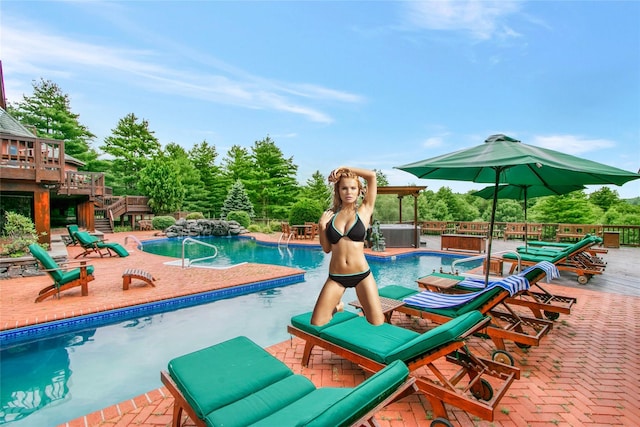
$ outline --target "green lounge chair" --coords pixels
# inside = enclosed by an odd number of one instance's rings
[[[68,236],[64,236],[64,235],[61,236],[66,246],[75,245],[79,244],[78,243],[77,239],[75,237],[75,233],[79,231],[80,231],[78,225],[67,225],[66,227],[68,232]]]
[[[399,360],[403,361],[411,372],[425,366],[436,376],[435,380],[422,375],[416,381],[417,387],[430,402],[435,416],[439,419],[447,419],[447,414],[444,403],[450,404],[484,419],[493,420],[496,407],[514,380],[519,378],[519,368],[474,356],[466,346],[464,339],[486,327],[489,319],[476,310],[471,312],[438,326],[423,334],[387,323],[377,326],[372,325],[363,317],[351,312],[337,312],[330,322],[322,326],[310,325],[311,312],[294,316],[288,328],[289,333],[303,339],[305,343],[302,361],[303,367],[308,365],[313,347],[318,346],[359,365],[366,370],[376,372]],[[443,358],[448,362],[461,367],[451,378],[433,363]],[[487,379],[488,375],[493,378],[490,383]],[[494,393],[493,384],[498,388]]]
[[[531,283],[536,283],[546,275],[546,271],[539,267],[533,267],[519,280],[526,279],[526,289],[515,293],[500,286],[493,286],[463,294],[454,295],[425,291],[429,297],[442,299],[428,306],[423,306],[406,302],[407,298],[413,299],[422,292],[401,285],[388,285],[379,289],[379,296],[396,300],[405,300],[405,304],[395,310],[406,314],[428,320],[438,324],[442,324],[475,310],[491,317],[491,321],[484,332],[492,340],[498,351],[493,351],[493,359],[501,362],[513,364],[513,357],[506,352],[505,340],[512,341],[522,348],[533,346],[539,346],[542,338],[550,332],[553,326],[552,321],[539,318],[521,316],[510,308],[507,304],[507,299],[512,300],[516,299],[519,293],[527,292]],[[503,278],[503,282],[509,282],[510,278]],[[505,310],[497,310],[501,306]]]
[[[599,243],[599,238],[596,236],[587,236],[578,242],[566,248],[556,251],[546,251],[535,253],[518,252],[517,254],[511,253],[504,253],[502,256],[503,261],[512,262],[510,272],[511,273],[515,272],[519,266],[524,267],[530,266],[542,261],[547,261],[556,265],[559,270],[564,271],[569,271],[577,274],[577,281],[581,284],[585,284],[595,275],[604,273],[605,266],[591,261],[585,257],[585,251]]]
[[[80,261],[80,266],[75,268],[70,269],[65,267],[60,267],[47,251],[37,244],[31,244],[29,247],[30,252],[40,263],[44,267],[44,271],[53,279],[54,283],[42,289],[34,302],[39,302],[53,295],[59,295],[60,292],[80,286],[82,296],[88,296],[88,282],[94,280],[93,272],[95,267],[86,264],[86,261]]]
[[[121,257],[125,257],[129,255],[128,251],[118,243],[114,242],[107,242],[92,235],[85,231],[79,231],[74,234],[76,238],[84,250],[84,251],[76,256],[76,258],[85,257],[93,253],[98,253],[100,257],[117,255]]]
[[[553,294],[547,290],[540,284],[540,280],[533,278],[529,282],[531,287],[513,296],[507,297],[504,302],[505,304],[523,306],[529,309],[536,318],[541,319],[545,317],[550,320],[557,320],[561,314],[571,314],[571,309],[577,302],[577,298],[563,295]],[[456,285],[447,289],[450,293],[461,293],[478,291],[478,287],[472,287],[466,286],[464,282],[467,277],[448,273],[434,272],[420,279],[423,279],[431,277],[448,279],[458,281]],[[433,287],[427,287],[437,292]],[[531,290],[534,288],[538,289],[537,291]]]
[[[283,426],[346,426],[363,424],[376,425],[374,418],[376,412],[391,403],[417,391],[414,378],[409,377],[409,369],[402,362],[397,361],[353,388],[316,388],[312,382],[303,375],[295,374],[289,367],[246,337],[241,336],[173,359],[168,363],[168,370],[161,371],[161,380],[174,397],[173,427],[181,426],[183,410],[197,426]]]

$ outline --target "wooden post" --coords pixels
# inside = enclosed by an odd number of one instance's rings
[[[38,242],[42,244],[49,244],[50,246],[51,240],[50,217],[50,195],[48,189],[38,188],[34,192],[34,223],[36,231],[38,235]]]

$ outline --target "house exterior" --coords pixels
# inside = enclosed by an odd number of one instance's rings
[[[83,166],[82,162],[70,156],[65,155],[64,141],[39,138],[0,107],[0,212],[4,221],[4,211],[14,211],[33,219],[40,243],[50,243],[52,214],[58,225],[65,225],[65,221],[60,219],[69,217],[69,221],[89,230],[94,231],[95,201],[105,198],[107,191],[104,182],[104,174],[78,171],[78,167]]]

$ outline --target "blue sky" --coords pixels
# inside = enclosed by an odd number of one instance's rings
[[[298,180],[303,185],[316,169],[326,175],[337,165],[350,165],[383,170],[392,185],[425,185],[434,191],[445,185],[457,192],[483,188],[486,184],[451,181],[421,180],[393,167],[480,144],[490,135],[501,132],[529,144],[558,150],[635,172],[640,169],[640,1],[371,1],[127,1],[113,2],[4,0],[0,6],[0,52],[8,101],[15,102],[32,93],[32,81],[42,78],[54,81],[70,96],[72,110],[97,137],[92,145],[97,149],[122,117],[131,112],[146,120],[163,145],[175,141],[187,149],[204,140],[216,147],[220,161],[234,143],[247,148],[269,135],[298,168]],[[614,188],[624,198],[640,196],[640,179]]]

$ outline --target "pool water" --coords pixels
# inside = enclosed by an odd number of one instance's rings
[[[312,309],[327,274],[330,257],[317,248],[299,247],[280,248],[241,238],[220,238],[215,242],[220,254],[213,263],[218,266],[247,262],[259,262],[299,267],[306,270],[304,282],[256,293],[132,319],[113,324],[71,332],[45,339],[12,345],[0,349],[1,395],[0,424],[8,423],[12,426],[52,427],[161,387],[159,373],[172,358],[239,335],[246,335],[264,348],[290,338],[285,329],[292,316]],[[371,270],[380,287],[392,284],[401,284],[417,288],[416,279],[457,259],[450,255],[431,254],[405,257],[394,260],[369,260]],[[177,257],[181,256],[181,242],[158,242],[153,244],[178,251]],[[357,298],[354,289],[348,289],[344,298],[345,304]],[[145,245],[145,251],[157,251]]]

